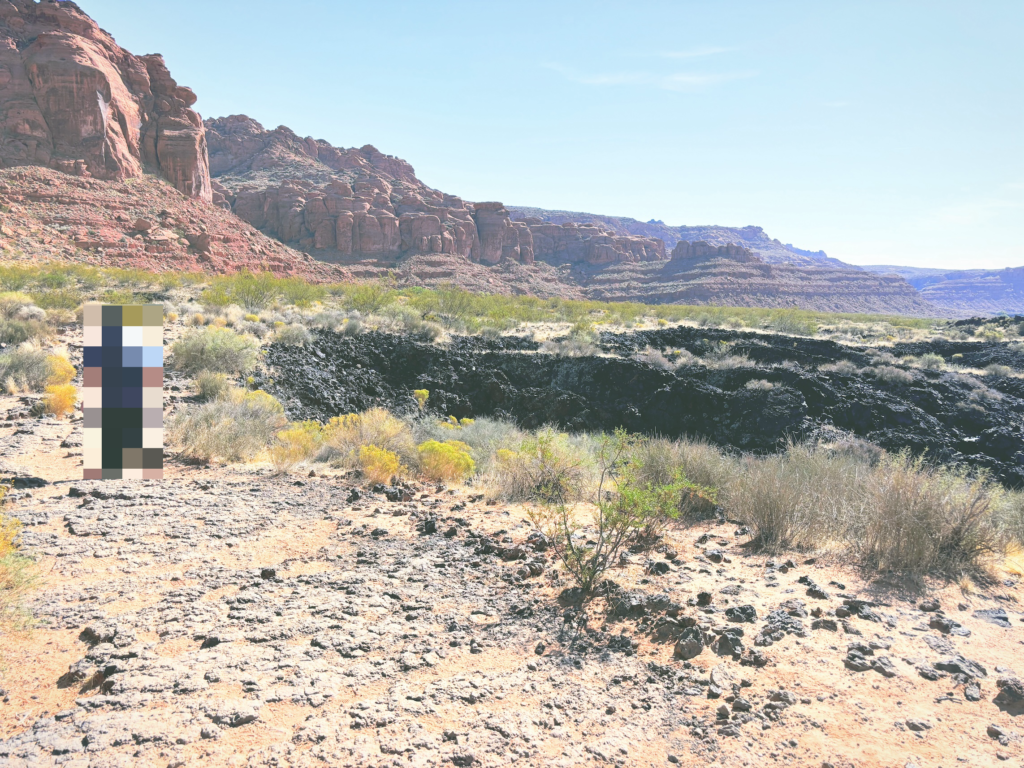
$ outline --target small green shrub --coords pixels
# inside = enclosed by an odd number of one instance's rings
[[[220,372],[234,375],[245,374],[254,369],[258,360],[257,344],[254,339],[223,328],[208,327],[203,330],[192,332],[172,346],[175,368],[193,374],[203,371]]]
[[[918,358],[918,364],[923,368],[929,370],[938,370],[945,367],[945,360],[941,355],[933,353],[927,353]]]
[[[0,319],[0,343],[11,345],[18,345],[28,341],[43,339],[49,336],[49,330],[44,323],[34,320]]]
[[[31,295],[34,303],[38,306],[45,309],[57,309],[74,310],[82,303],[83,299],[81,292],[75,288],[61,288],[52,290],[33,292]]]
[[[984,370],[987,375],[998,377],[1005,377],[1013,375],[1014,371],[1011,367],[999,364],[989,364]]]
[[[325,443],[335,455],[337,463],[347,466],[359,466],[361,447],[372,446],[398,455],[400,463],[416,464],[418,454],[410,426],[383,409],[373,408],[358,414],[349,414],[331,419],[325,428]]]
[[[416,400],[418,405],[421,410],[425,407],[429,397],[429,390],[424,389],[413,390],[413,395]]]

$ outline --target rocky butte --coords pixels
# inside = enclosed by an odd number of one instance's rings
[[[134,56],[123,49],[73,2],[2,0],[0,4],[0,162],[5,166],[42,165],[75,175],[116,181],[141,176],[148,168],[160,174],[185,195],[208,200],[212,199],[205,134],[200,116],[190,108],[196,101],[196,94],[173,81],[160,55]]]

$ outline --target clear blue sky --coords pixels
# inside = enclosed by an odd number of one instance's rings
[[[469,199],[659,219],[671,224],[761,225],[774,237],[856,263],[884,263],[956,268],[1024,265],[1024,4],[1018,0],[806,2],[559,2],[344,2],[336,0],[176,0],[164,3],[117,0],[80,0],[80,5],[132,53],[163,53],[177,82],[195,88],[203,117],[240,113],[345,147],[369,144],[410,161],[425,184]]]

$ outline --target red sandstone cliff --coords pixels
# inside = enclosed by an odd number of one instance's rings
[[[210,200],[211,192],[205,133],[200,116],[190,108],[196,101],[195,93],[173,81],[160,55],[134,56],[123,49],[72,1],[0,0],[0,163],[4,166],[43,165],[75,175],[114,180],[140,176],[148,168],[162,175],[185,195]]]

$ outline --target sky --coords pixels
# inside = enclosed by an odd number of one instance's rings
[[[995,268],[1024,265],[1024,3],[1019,0],[805,2],[755,1],[586,2],[427,2],[316,0],[175,0],[171,2],[80,0],[78,4],[132,53],[163,53],[175,80],[194,89],[204,118],[243,113],[271,128],[281,125],[344,148],[369,144],[411,162],[424,184],[470,200],[607,214],[690,225],[761,226],[774,238],[854,263],[946,268]]]

